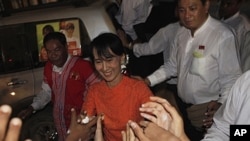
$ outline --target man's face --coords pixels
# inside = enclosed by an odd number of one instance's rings
[[[52,64],[57,66],[58,67],[62,67],[66,61],[68,56],[67,49],[68,48],[64,45],[60,43],[61,42],[55,39],[51,39],[53,40],[50,40],[45,43],[45,48],[48,56],[49,62],[50,60]]]
[[[190,29],[193,34],[206,20],[208,16],[208,14],[209,2],[207,1],[206,0],[205,4],[202,4],[201,0],[179,0],[178,3],[178,10],[180,21],[186,28]]]
[[[220,18],[224,18],[225,19],[229,18],[239,11],[240,6],[240,2],[237,1],[239,0],[222,0],[221,3],[219,12]]]

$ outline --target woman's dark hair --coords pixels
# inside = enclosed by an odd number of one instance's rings
[[[104,33],[102,34],[101,34],[92,40],[91,45],[90,43],[91,51],[90,56],[92,61],[94,61],[93,50],[94,49],[96,49],[98,56],[106,58],[110,58],[114,56],[110,53],[109,49],[115,54],[119,56],[123,55],[124,54],[125,56],[125,51],[121,41],[119,37],[116,35],[112,33]]]
[[[52,33],[48,33],[44,38],[43,43],[45,47],[46,42],[50,40],[55,39],[59,41],[62,45],[67,45],[67,43],[66,38],[64,34],[60,32],[50,32]]]

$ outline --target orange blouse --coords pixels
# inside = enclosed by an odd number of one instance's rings
[[[139,108],[142,104],[148,101],[152,93],[148,86],[142,81],[130,78],[124,75],[121,81],[117,86],[111,88],[107,86],[106,82],[102,81],[98,83],[93,84],[89,89],[86,99],[83,105],[82,110],[87,111],[88,116],[92,116],[103,113],[104,117],[103,127],[104,139],[106,141],[122,141],[121,131],[126,129],[126,125],[129,119],[138,122],[143,119],[140,115]]]

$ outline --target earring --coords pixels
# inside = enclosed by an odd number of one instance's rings
[[[127,70],[127,66],[125,65],[127,65],[129,61],[127,60],[129,60],[129,56],[127,55],[125,56],[125,60],[126,61],[122,62],[121,67],[121,73],[125,75],[129,75]]]

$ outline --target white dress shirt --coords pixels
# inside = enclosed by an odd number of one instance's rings
[[[247,54],[245,53],[250,53],[248,48],[250,48],[250,39],[248,34],[250,34],[250,24],[247,18],[239,13],[238,11],[236,14],[235,14],[231,17],[222,21],[224,22],[230,26],[235,30],[237,39],[239,44],[238,52],[239,52],[241,64],[243,72],[244,72],[249,69],[250,69],[250,64],[249,64],[245,62],[246,58],[247,57],[250,56],[249,54],[245,55]]]
[[[169,59],[171,47],[174,47],[171,45],[175,38],[176,34],[178,30],[181,26],[179,22],[175,22],[177,23],[172,23],[162,28],[146,43],[138,43],[134,44],[133,48],[133,52],[136,57],[155,54],[162,52],[163,52],[164,62],[167,62]],[[156,79],[161,79],[161,74],[165,72],[165,68],[161,67],[155,71],[152,75],[156,77],[160,77]],[[177,79],[170,79],[170,80],[166,82],[172,84],[177,84]]]
[[[134,30],[133,26],[140,23],[144,23],[149,15],[151,11],[152,7],[151,0],[122,0],[121,7],[120,5],[120,10],[115,17],[117,20],[122,26],[122,27],[126,33],[126,34],[130,35],[130,36],[133,40],[137,39],[137,36]]]
[[[250,70],[250,31],[249,31],[245,34],[245,36],[246,34],[245,39],[243,42],[242,47],[241,45],[241,50],[240,54],[242,71],[244,72],[248,70]]]
[[[226,99],[229,91],[232,86],[235,82],[237,78],[241,75],[241,71],[236,51],[236,47],[235,38],[231,30],[226,26],[219,21],[209,16],[205,22],[200,28],[195,31],[193,38],[190,30],[184,27],[180,28],[176,36],[176,37],[173,49],[171,53],[170,60],[164,64],[165,72],[161,74],[162,79],[158,81],[158,77],[150,76],[148,78],[153,86],[155,84],[172,76],[178,76],[178,85],[177,83],[179,97],[186,103],[195,104],[205,103],[214,100],[218,100],[218,102],[223,103]]]
[[[250,71],[247,71],[238,79],[232,88],[229,94],[228,99],[225,104],[222,105],[219,109],[214,116],[213,121],[214,119],[214,123],[210,129],[208,129],[207,133],[202,141],[229,141],[230,129],[230,125],[243,125],[250,124],[250,113],[249,109],[250,105],[250,75]]]

